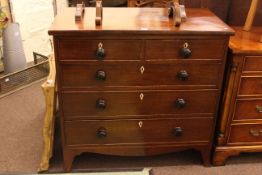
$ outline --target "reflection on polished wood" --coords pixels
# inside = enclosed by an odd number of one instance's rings
[[[66,8],[59,14],[57,16],[52,26],[49,31],[49,34],[62,35],[68,34],[72,35],[95,34],[99,34],[98,31],[103,31],[103,33],[110,31],[110,34],[116,34],[120,32],[124,34],[126,33],[141,34],[172,34],[183,35],[187,34],[194,35],[199,35],[200,32],[203,35],[217,34],[220,35],[229,34],[227,33],[233,34],[233,30],[224,24],[225,23],[213,14],[213,13],[206,9],[193,9],[187,8],[186,11],[188,17],[186,22],[185,22],[179,27],[175,27],[173,20],[168,17],[167,13],[167,9],[163,8],[128,8],[128,10],[125,8],[103,8],[103,25],[99,26],[95,26],[95,8],[86,8],[85,16],[82,23],[75,23],[74,17],[75,9],[73,8]]]
[[[234,28],[236,32],[234,37],[233,35],[230,39],[229,47],[231,48],[234,54],[262,54],[262,43],[260,42],[260,38],[262,34],[262,27],[253,27],[250,32],[244,31],[243,31],[241,27],[234,27]]]

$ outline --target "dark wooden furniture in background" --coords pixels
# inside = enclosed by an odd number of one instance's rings
[[[235,26],[243,26],[245,22],[248,11],[250,6],[251,0],[246,0],[242,1],[238,0],[180,0],[185,3],[186,8],[208,8],[213,12],[225,22],[230,25]],[[110,6],[126,6],[128,1],[129,2],[129,6],[135,6],[133,5],[136,0],[104,0],[103,3],[103,7]],[[260,2],[258,6],[258,8],[256,16],[254,22],[254,26],[261,26],[262,24],[262,3]],[[71,5],[75,5],[78,0],[67,0],[69,1]],[[92,0],[83,0],[87,2]],[[169,0],[161,0],[163,1],[167,1]]]
[[[210,164],[210,154],[218,104],[220,97],[229,36],[233,34],[232,30],[211,12],[205,9],[187,9],[188,19],[179,28],[174,26],[172,18],[167,18],[167,9],[157,8],[103,8],[103,26],[95,26],[95,8],[87,8],[84,19],[82,23],[74,23],[74,8],[68,8],[57,16],[49,33],[54,36],[54,42],[56,62],[61,125],[62,133],[62,141],[65,171],[69,171],[75,156],[85,152],[127,156],[140,156],[153,155],[188,149],[195,149],[200,151],[205,165]]]
[[[221,116],[219,123],[218,131],[217,147],[216,147],[213,161],[214,165],[221,165],[225,164],[225,160],[230,156],[237,155],[241,152],[251,152],[262,151],[262,43],[258,42],[262,33],[262,27],[255,27],[249,32],[245,32],[240,27],[236,29],[236,35],[230,39],[230,65],[228,69],[228,77],[224,98],[222,105]]]

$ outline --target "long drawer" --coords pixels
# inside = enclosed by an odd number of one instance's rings
[[[64,92],[62,96],[63,101],[62,101],[64,117],[67,119],[72,119],[81,117],[94,118],[99,118],[99,116],[109,116],[114,118],[118,118],[119,116],[140,115],[167,114],[180,114],[203,113],[215,113],[218,91],[216,90],[202,90],[198,91],[194,90],[183,91],[167,90],[154,90],[150,91],[100,91],[78,92]]]
[[[253,119],[257,119],[262,120],[262,98],[260,99],[238,99],[236,102],[236,107],[235,111],[234,120],[242,120]]]
[[[139,120],[105,120],[99,121],[95,120],[77,121],[71,121],[65,122],[64,128],[65,132],[66,140],[65,138],[66,145],[80,145],[123,144],[142,144],[171,143],[185,143],[204,142],[208,142],[211,136],[213,124],[213,118],[197,118],[195,119],[161,119]]]
[[[172,62],[152,62],[148,63],[136,62],[122,62],[121,64],[114,62],[101,62],[81,64],[71,63],[73,64],[62,64],[61,69],[62,80],[61,86],[68,88],[73,88],[86,87],[90,88],[95,87],[138,86],[166,85],[200,85],[217,86],[218,82],[222,75],[219,72],[221,68],[221,64],[217,63],[208,63],[201,61],[203,62],[186,62],[182,63]]]
[[[257,124],[253,123],[255,124],[244,124],[232,125],[231,128],[229,139],[229,143],[242,143],[240,144],[260,143],[261,145],[262,141],[262,124]]]

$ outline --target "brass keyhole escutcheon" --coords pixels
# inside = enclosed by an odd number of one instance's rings
[[[103,44],[100,42],[98,45],[98,47],[95,54],[97,59],[101,60],[105,58],[106,52],[105,54],[105,49],[103,48]]]
[[[141,66],[140,69],[141,74],[143,74],[145,70],[144,66]]]
[[[189,45],[186,41],[183,46],[184,48],[188,48],[189,46]]]
[[[141,102],[144,98],[144,94],[142,93],[140,93],[140,97],[139,95]]]
[[[189,47],[189,44],[186,42],[185,42],[182,47],[180,51],[180,56],[184,59],[189,58],[191,56],[192,52]]]
[[[141,129],[143,125],[143,122],[141,120],[138,124]]]
[[[102,48],[103,46],[103,44],[101,42],[98,44],[98,48]]]

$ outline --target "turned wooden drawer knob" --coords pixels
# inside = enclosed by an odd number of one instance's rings
[[[103,45],[104,44],[100,43],[99,42],[98,47],[96,51],[96,58],[99,59],[104,59],[105,55],[105,51],[103,47]]]
[[[172,132],[174,135],[174,136],[178,137],[182,136],[183,132],[182,128],[180,127],[175,127]]]
[[[185,99],[179,98],[176,100],[176,107],[179,108],[184,108],[186,106],[186,102]]]
[[[182,71],[178,72],[177,77],[178,75],[179,80],[183,81],[188,80],[189,75],[187,71],[185,70],[180,70]]]
[[[100,109],[105,109],[106,107],[106,101],[103,99],[98,99],[96,103],[96,107]]]
[[[107,130],[103,127],[102,127],[98,129],[97,132],[97,136],[101,138],[107,137]]]
[[[192,53],[190,49],[189,48],[189,44],[188,43],[184,43],[183,47],[180,51],[180,55],[184,58],[189,58],[190,57]]]
[[[96,73],[96,79],[99,80],[104,80],[102,81],[106,80],[106,72],[102,70],[98,70]]]

